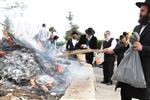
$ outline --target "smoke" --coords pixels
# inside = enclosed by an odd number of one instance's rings
[[[58,49],[53,46],[55,45],[51,45],[48,41],[46,45],[49,45],[48,48],[43,47],[43,46],[34,39],[32,38],[30,34],[20,34],[22,35],[17,35],[13,37],[16,43],[24,47],[28,48],[32,50],[34,54],[34,57],[38,63],[39,65],[40,63],[40,68],[44,74],[52,76],[55,80],[55,84],[49,92],[62,93],[64,93],[67,88],[73,79],[75,78],[76,74],[82,73],[80,75],[81,77],[85,77],[83,76],[86,75],[86,72],[84,68],[81,64],[76,61],[78,60],[71,60],[67,58],[63,58],[56,56],[61,53],[63,53],[61,49]],[[56,64],[62,65],[61,66],[64,70],[64,72],[63,73],[59,73],[55,72],[55,68]]]

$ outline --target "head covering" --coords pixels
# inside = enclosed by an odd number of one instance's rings
[[[145,2],[137,2],[136,5],[137,6],[140,8],[142,5],[147,5],[149,10],[150,10],[150,0],[145,0]]]
[[[121,35],[126,36],[129,34],[127,32],[122,32],[124,33]]]
[[[87,34],[94,35],[95,33],[95,31],[91,28],[89,28],[85,30],[86,35]]]

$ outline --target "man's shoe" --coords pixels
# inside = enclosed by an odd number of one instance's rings
[[[105,84],[109,82],[103,81],[100,83]]]
[[[112,85],[112,82],[108,82],[105,84],[109,85]]]

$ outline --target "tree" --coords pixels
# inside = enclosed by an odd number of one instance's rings
[[[52,34],[57,31],[56,30],[53,26],[49,28],[49,32],[51,32],[51,34]]]
[[[71,38],[71,36],[72,38],[71,33],[75,31],[75,32],[79,33],[78,38],[79,40],[80,36],[84,33],[81,33],[79,30],[78,32],[79,26],[75,24],[71,21],[73,21],[73,16],[72,12],[69,12],[69,16],[67,17],[66,17],[69,22],[69,30],[67,32],[66,30],[65,37],[64,36],[65,40],[67,40]]]
[[[100,49],[104,40],[98,40],[97,43],[97,48]]]

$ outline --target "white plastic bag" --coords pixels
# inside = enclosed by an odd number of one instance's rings
[[[130,85],[137,88],[146,88],[146,84],[144,75],[143,70],[140,59],[139,52],[132,49],[132,47],[131,47],[125,52],[124,57],[123,59],[114,73],[112,77],[112,80],[114,80],[129,84]],[[135,33],[131,39],[133,41],[130,41],[132,45],[133,42],[138,40],[140,38],[136,37],[139,35],[136,34]]]
[[[104,61],[104,53],[100,52],[101,53],[97,53],[95,54],[94,63],[95,65],[99,65],[103,63]],[[100,49],[101,51],[103,48],[103,41]]]

